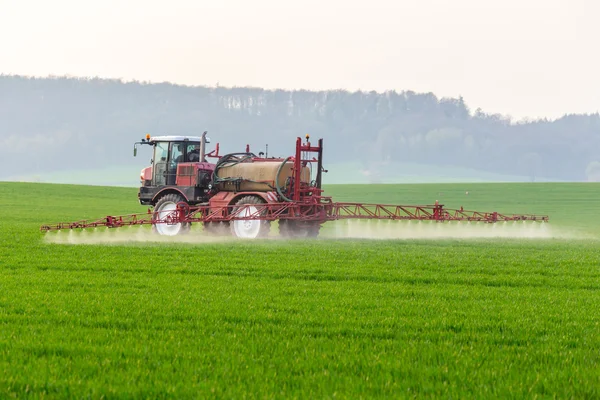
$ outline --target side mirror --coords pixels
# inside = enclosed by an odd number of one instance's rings
[[[205,138],[205,143],[211,143],[211,142],[210,138],[206,137]]]
[[[133,154],[135,158],[137,154],[137,148],[138,147],[134,146],[134,149]]]

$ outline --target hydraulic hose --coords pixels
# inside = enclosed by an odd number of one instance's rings
[[[242,177],[237,177],[223,178],[218,176],[218,172],[220,168],[227,167],[231,167],[241,163],[244,163],[252,160],[256,155],[252,153],[232,153],[224,156],[218,161],[213,172],[213,178],[212,183],[215,187],[217,184],[222,182],[235,184],[239,186],[241,182],[264,183]],[[275,189],[272,185],[266,184],[270,189]]]
[[[287,157],[282,163],[279,167],[276,174],[275,185],[277,193],[286,201],[289,202],[293,202],[293,200],[286,197],[281,190],[280,186],[279,185],[279,177],[283,167],[291,157]]]
[[[251,153],[241,153],[233,154],[234,153],[223,156],[218,162],[215,167],[213,174],[213,179],[214,183],[225,181],[234,181],[239,178],[220,178],[217,173],[220,168],[225,164],[230,163],[226,166],[233,166],[246,161],[251,158],[256,156]],[[236,157],[239,155],[243,156],[240,158]]]

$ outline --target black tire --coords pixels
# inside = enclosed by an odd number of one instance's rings
[[[270,221],[264,220],[234,220],[229,223],[232,236],[241,238],[254,239],[267,237],[270,230]],[[235,203],[234,212],[242,205],[253,205],[264,204],[266,203],[261,197],[249,195],[241,198]],[[260,214],[265,215],[264,211]]]
[[[167,194],[159,198],[155,205],[153,218],[157,219],[161,217],[164,218],[165,214],[176,208],[178,203],[183,202],[187,202],[183,196],[173,193]],[[152,231],[160,235],[171,236],[190,233],[189,232],[191,228],[191,223],[179,223],[174,225],[160,224],[156,224],[152,226]]]
[[[293,220],[279,220],[279,230],[280,236],[288,238],[310,238],[317,237],[319,233],[321,225],[317,222],[308,222]]]
[[[204,222],[204,230],[205,232],[215,236],[230,236],[230,231],[229,222]]]

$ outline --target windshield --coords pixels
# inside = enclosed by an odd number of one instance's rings
[[[185,144],[181,142],[172,142],[171,146],[170,163],[176,163],[183,162],[184,160],[184,156]]]
[[[153,181],[153,185],[166,185],[167,175],[167,160],[169,148],[169,142],[156,142],[154,148],[154,156]]]
[[[168,148],[169,143],[167,142],[157,142],[154,149],[154,159],[155,163],[158,162],[167,162]]]

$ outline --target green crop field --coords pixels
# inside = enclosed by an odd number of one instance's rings
[[[336,200],[410,204],[439,202],[453,208],[551,215],[546,237],[414,239],[371,240],[335,236],[337,231],[347,232],[347,226],[328,225],[317,240],[206,241],[168,242],[137,241],[88,244],[62,244],[38,231],[41,224],[145,211],[137,204],[136,189],[42,184],[0,183],[0,398],[388,398],[436,397],[451,398],[600,398],[600,184],[456,184],[333,186],[325,188]],[[369,224],[358,225],[359,232],[374,228]]]

